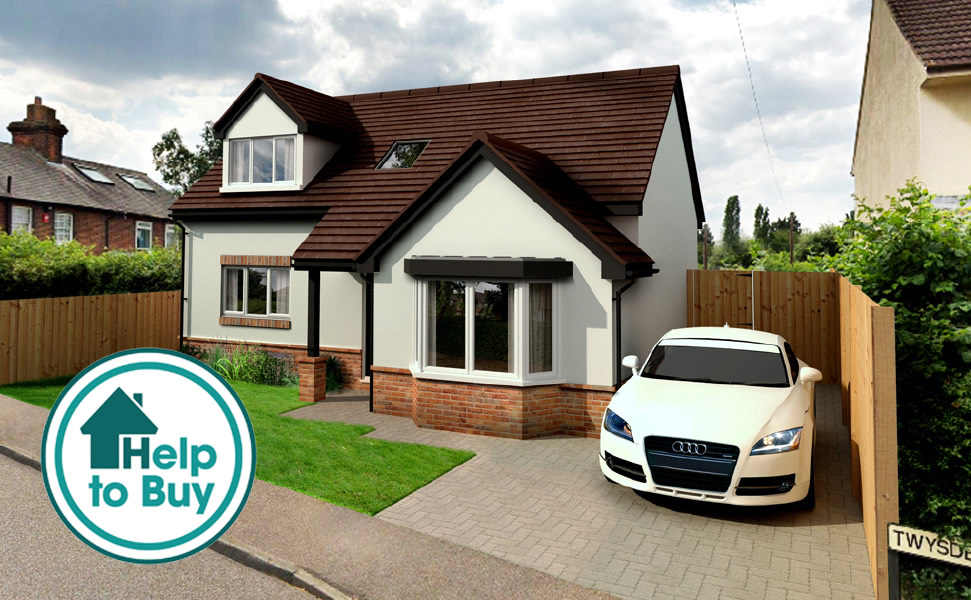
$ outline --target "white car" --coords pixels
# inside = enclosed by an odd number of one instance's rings
[[[623,358],[623,366],[633,369],[633,376],[615,393],[603,417],[600,447],[600,468],[608,480],[641,491],[704,501],[742,505],[797,504],[801,508],[811,508],[815,505],[814,478],[815,409],[814,388],[823,375],[799,360],[786,340],[771,333],[725,327],[676,328],[663,336],[642,366],[635,355]]]

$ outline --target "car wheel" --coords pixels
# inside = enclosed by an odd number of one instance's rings
[[[811,470],[809,490],[805,498],[792,504],[796,510],[813,510],[815,506],[815,453],[813,450],[813,455],[811,461]]]

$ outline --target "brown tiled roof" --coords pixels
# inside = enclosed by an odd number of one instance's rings
[[[271,98],[281,103],[281,108],[300,125],[300,132],[308,131],[312,133],[344,137],[356,131],[358,127],[353,111],[348,102],[301,86],[260,73],[257,73],[247,88],[214,124],[214,130],[221,135],[258,92],[272,89]]]
[[[943,69],[967,67],[971,66],[971,3],[967,0],[887,0],[889,6],[900,31],[908,41],[921,61],[930,69]]]
[[[615,205],[640,209],[661,134],[674,93],[680,94],[680,69],[675,66],[514,81],[503,81],[340,97],[353,110],[355,137],[343,144],[341,149],[301,192],[264,194],[255,193],[219,194],[222,164],[217,164],[172,206],[180,217],[190,218],[193,212],[259,209],[318,209],[325,214],[302,248],[305,257],[331,261],[357,261],[399,215],[448,171],[473,142],[476,132],[485,130],[502,139],[522,145],[546,157],[590,200],[591,212]],[[396,140],[431,140],[412,168],[375,170],[375,166]],[[694,199],[699,218],[704,218],[698,193]],[[269,81],[272,91],[280,85]]]
[[[165,219],[174,200],[174,195],[150,179],[145,173],[111,165],[64,156],[61,163],[49,162],[32,148],[0,142],[0,180],[6,182],[6,176],[11,177],[11,190],[9,196],[23,200],[62,205],[68,205]],[[93,182],[75,168],[75,164],[93,167],[111,180],[112,184]],[[136,176],[151,185],[154,191],[138,190],[120,178],[120,175]],[[7,196],[5,183],[0,190],[0,197]]]

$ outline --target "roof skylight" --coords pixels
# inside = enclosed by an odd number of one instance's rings
[[[91,181],[102,183],[113,184],[111,180],[94,167],[77,164],[73,166]]]
[[[411,168],[430,141],[420,141],[398,142],[396,140],[389,151],[376,167],[376,169],[388,169]]]
[[[141,190],[154,192],[155,190],[148,182],[134,175],[123,174],[119,174],[119,177],[136,189]]]

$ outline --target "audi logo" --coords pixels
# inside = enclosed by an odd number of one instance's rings
[[[672,450],[676,453],[678,453],[699,456],[705,455],[707,451],[707,445],[700,443],[681,441],[677,441],[672,444]]]

